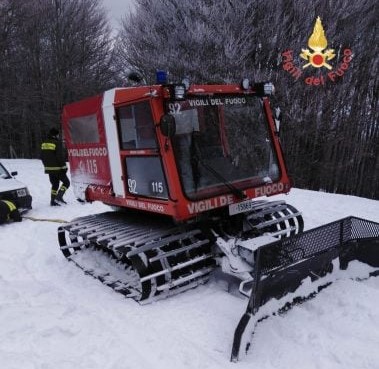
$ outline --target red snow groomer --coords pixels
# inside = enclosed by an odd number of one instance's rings
[[[334,259],[340,259],[340,266],[345,269],[349,260],[360,260],[379,268],[378,251],[379,224],[351,217],[304,233],[302,215],[292,206],[282,201],[268,201],[265,197],[290,191],[291,185],[278,136],[280,120],[278,109],[271,109],[269,97],[274,91],[271,83],[250,83],[245,79],[241,85],[189,85],[187,81],[172,85],[161,79],[156,85],[112,89],[100,95],[64,106],[63,127],[70,165],[72,185],[77,198],[82,201],[100,201],[113,207],[113,211],[82,217],[60,227],[58,236],[62,253],[81,268],[115,290],[142,303],[170,296],[206,282],[216,266],[239,280],[239,291],[249,298],[248,308],[236,329],[231,360],[237,360],[241,349],[247,350],[259,308],[274,298],[279,299],[291,292],[294,298],[305,277],[320,281],[333,270]]]

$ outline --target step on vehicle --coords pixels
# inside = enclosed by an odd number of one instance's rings
[[[8,200],[12,201],[16,205],[18,209],[21,214],[26,212],[32,208],[32,198],[26,185],[15,178],[15,177],[19,173],[15,172],[11,172],[5,167],[4,163],[0,162],[0,200]]]
[[[269,196],[290,192],[291,184],[279,138],[280,109],[271,106],[270,97],[274,91],[272,83],[251,83],[246,79],[240,84],[211,85],[191,85],[186,79],[179,83],[168,83],[164,74],[159,72],[157,84],[113,89],[96,96],[64,106],[62,119],[74,192],[80,201],[100,201],[113,207],[115,211],[78,218],[58,228],[59,245],[64,255],[87,273],[119,292],[143,304],[177,294],[206,282],[216,267],[239,281],[239,291],[249,299],[248,308],[236,330],[233,345],[232,360],[236,361],[250,346],[256,313],[269,299],[282,297],[291,292],[293,297],[305,278],[320,280],[332,271],[335,259],[342,258],[341,267],[345,268],[350,260],[361,260],[379,268],[378,247],[379,224],[361,220],[343,220],[311,234],[303,231],[304,225],[301,213],[285,201],[267,201]],[[99,266],[98,255],[105,256],[103,265]],[[361,253],[373,256],[361,257]]]

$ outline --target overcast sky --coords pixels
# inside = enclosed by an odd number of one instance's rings
[[[103,0],[103,3],[105,7],[108,11],[108,15],[111,21],[112,26],[117,29],[119,26],[120,19],[133,8],[134,4],[134,0]]]

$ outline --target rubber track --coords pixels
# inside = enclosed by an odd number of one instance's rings
[[[304,228],[304,222],[301,213],[293,206],[281,200],[277,201],[258,200],[254,202],[254,206],[249,212],[245,214],[247,221],[252,228],[256,230],[258,234],[262,234],[266,233],[278,238],[289,237],[302,232]]]
[[[88,274],[98,279],[116,291],[134,299],[142,303],[146,303],[178,293],[206,282],[215,265],[209,241],[199,229],[175,226],[170,221],[150,219],[148,225],[145,217],[132,216],[132,218],[123,213],[110,212],[79,218],[58,228],[58,238],[62,253]],[[88,269],[75,259],[75,255],[85,248],[91,248],[104,252],[112,258],[127,271],[133,270],[138,274],[139,282],[117,279],[108,273],[100,274],[95,270]]]
[[[67,259],[73,262],[86,273],[96,278],[119,293],[132,298],[141,303],[146,303],[170,296],[194,287],[206,282],[216,263],[212,248],[211,242],[199,228],[194,227],[174,225],[169,219],[160,219],[152,218],[147,220],[146,216],[117,212],[109,212],[79,218],[58,228],[58,238],[61,250]],[[252,210],[244,214],[244,218],[256,234],[268,233],[279,238],[293,235],[302,231],[304,225],[301,215],[296,209],[282,201],[271,202],[263,200],[254,201],[254,206]],[[76,259],[81,254],[81,250],[88,249],[92,251],[104,253],[113,260],[118,269],[123,269],[122,278],[118,278],[109,271],[102,272],[86,265]]]

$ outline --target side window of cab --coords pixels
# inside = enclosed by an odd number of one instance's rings
[[[155,137],[154,126],[149,101],[146,101],[118,108],[118,114],[120,134],[120,144],[122,150],[145,149],[153,149],[157,148],[157,143]]]

